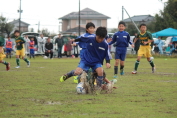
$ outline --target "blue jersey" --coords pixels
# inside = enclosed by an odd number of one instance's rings
[[[95,37],[96,35],[95,34],[85,33],[83,34],[77,38],[84,37]],[[79,48],[85,49],[87,45],[87,43],[85,42],[80,42],[77,44],[81,47]]]
[[[109,54],[108,45],[105,41],[105,40],[100,43],[99,44],[96,40],[96,37],[80,37],[80,42],[83,42],[87,43],[85,52],[83,54],[83,59],[82,57],[81,61],[88,65],[93,66],[97,64],[103,64],[103,60],[106,59],[106,60],[110,60]]]
[[[114,34],[112,40],[109,44],[110,45],[116,42],[116,47],[128,47],[130,42],[131,45],[132,43],[130,41],[130,36],[128,32],[124,31],[118,31],[118,32]]]

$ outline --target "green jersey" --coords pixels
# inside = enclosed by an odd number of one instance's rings
[[[5,39],[4,38],[0,36],[0,47],[3,47],[5,44]]]
[[[149,43],[145,45],[144,42],[148,42],[148,40],[153,40],[152,37],[151,33],[149,32],[145,32],[144,34],[140,33],[137,33],[139,34],[135,37],[138,38],[140,41],[140,45],[144,46],[151,45]]]
[[[24,47],[25,40],[21,37],[15,37],[16,47],[17,50],[22,50]]]

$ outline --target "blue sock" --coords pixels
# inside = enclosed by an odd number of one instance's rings
[[[70,71],[70,72],[66,74],[68,78],[74,76],[74,74],[75,70],[74,70]]]
[[[97,76],[97,85],[100,86],[102,85],[103,80],[103,76]]]

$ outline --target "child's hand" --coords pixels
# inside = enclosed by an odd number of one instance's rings
[[[106,63],[106,68],[110,68],[111,67],[110,63]]]
[[[72,42],[76,41],[74,40],[76,39],[71,39]]]
[[[109,44],[112,40],[112,38],[108,38],[107,41]]]
[[[132,44],[131,47],[134,48],[134,44]]]
[[[144,45],[148,44],[148,42],[144,42]]]

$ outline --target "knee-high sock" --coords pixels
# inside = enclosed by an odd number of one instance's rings
[[[152,68],[153,66],[154,68],[154,64],[152,60],[149,61],[149,62]]]
[[[103,80],[103,76],[97,76],[97,85],[100,86],[102,85]]]
[[[135,62],[135,66],[134,70],[137,71],[138,67],[138,66],[140,62],[138,60]]]
[[[8,62],[5,61],[1,62],[5,65],[8,65]]]
[[[29,63],[29,60],[26,58],[22,59],[27,63]]]
[[[20,66],[20,60],[21,59],[17,58],[16,59],[17,66]]]
[[[117,74],[118,72],[118,66],[114,66],[114,74]]]

